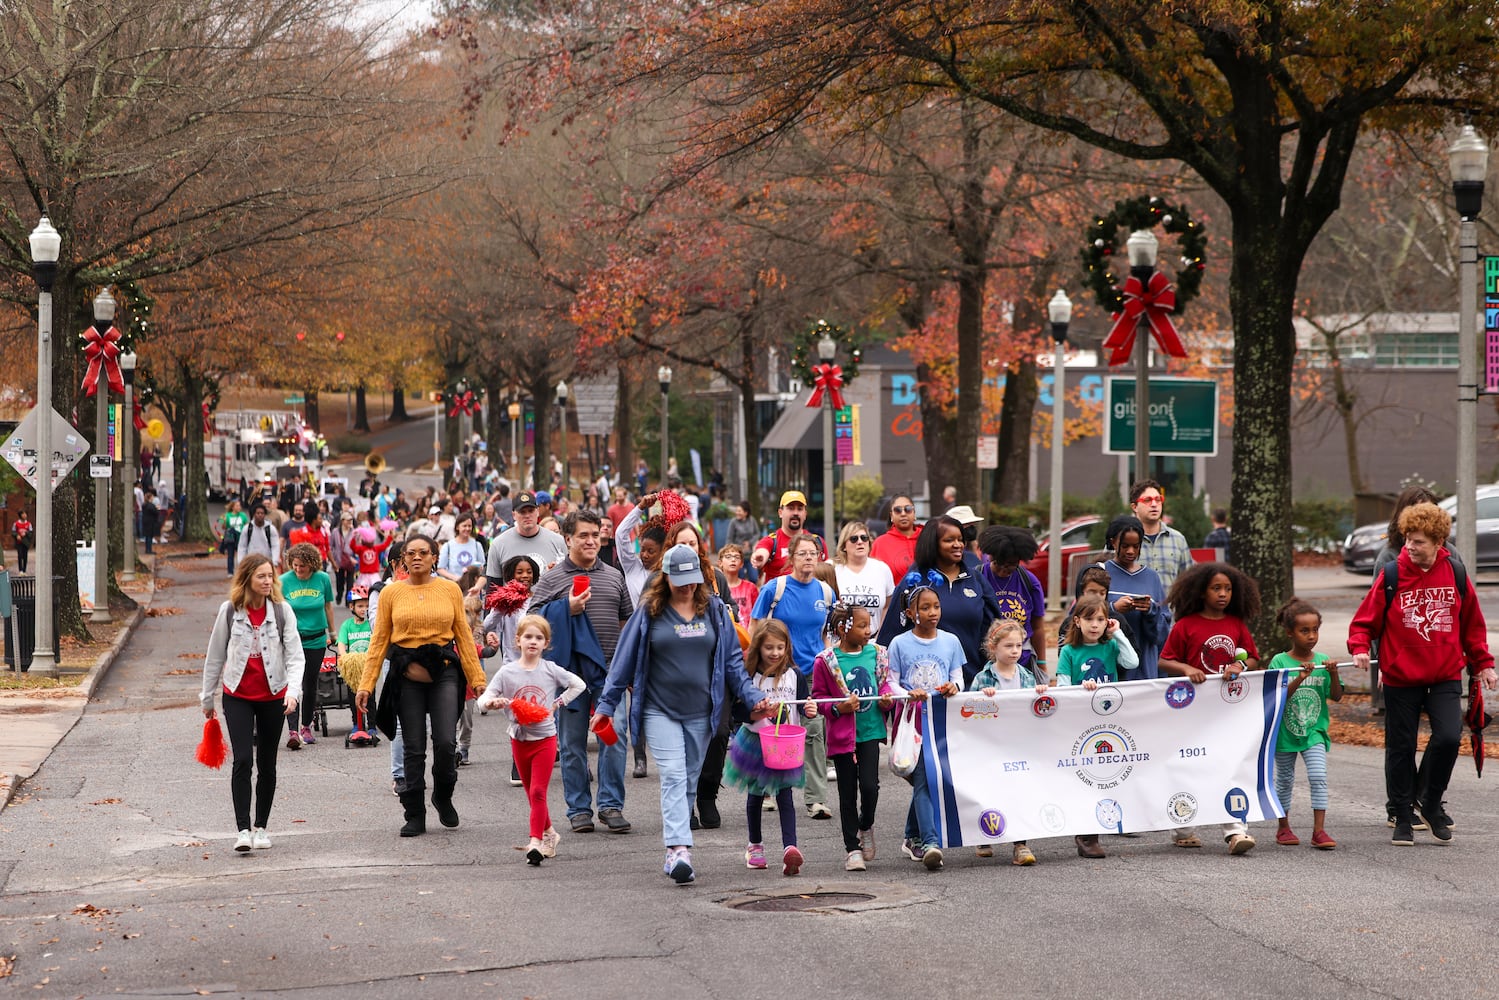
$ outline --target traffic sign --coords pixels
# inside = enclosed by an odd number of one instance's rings
[[[980,435],[977,439],[977,468],[984,470],[994,470],[998,468],[998,456],[999,452],[998,435]]]
[[[1217,381],[1210,379],[1191,379],[1161,376],[1149,378],[1150,427],[1149,450],[1152,455],[1215,456],[1218,451],[1219,396]],[[1134,377],[1111,376],[1105,379],[1105,403],[1104,454],[1134,454],[1136,418]]]
[[[0,455],[35,489],[38,485],[37,467],[39,463],[36,450],[37,420],[37,409],[33,408],[16,428],[0,449]],[[89,444],[70,423],[55,411],[51,411],[52,454],[51,459],[51,481],[54,488],[90,450]]]

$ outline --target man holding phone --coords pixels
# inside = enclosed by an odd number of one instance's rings
[[[622,572],[598,559],[602,538],[602,518],[592,510],[580,509],[567,514],[562,524],[568,552],[555,566],[544,572],[532,589],[532,609],[546,615],[542,605],[565,599],[569,616],[586,615],[602,649],[605,674],[614,654],[622,627],[634,609]],[[583,676],[589,687],[587,698],[581,697],[558,713],[557,721],[565,801],[573,832],[594,831],[594,804],[587,756],[591,708],[602,689],[603,677]],[[598,765],[598,818],[612,833],[628,833],[632,825],[622,816],[626,751],[624,732],[616,744],[600,746]]]

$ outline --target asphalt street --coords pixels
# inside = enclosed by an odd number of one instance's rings
[[[1201,852],[1173,849],[1166,834],[1105,839],[1110,858],[1085,862],[1061,839],[1033,843],[1040,864],[1024,870],[957,849],[942,872],[929,873],[898,855],[906,787],[886,774],[877,826],[879,857],[865,874],[846,874],[835,822],[800,822],[808,864],[797,879],[743,868],[743,800],[723,794],[724,828],[698,835],[698,884],[678,889],[663,876],[656,780],[626,779],[630,835],[565,833],[557,858],[536,869],[524,864],[525,810],[521,790],[508,785],[508,749],[501,715],[478,718],[473,766],[461,771],[457,800],[462,826],[402,841],[387,748],[345,749],[338,738],[281,757],[272,850],[235,855],[227,771],[210,772],[192,759],[203,719],[196,705],[203,643],[226,582],[218,559],[188,559],[166,567],[156,607],[181,611],[148,619],[109,674],[83,719],[0,818],[0,953],[17,957],[0,991],[15,996],[174,996],[451,997],[861,998],[938,992],[959,997],[996,995],[1471,997],[1499,992],[1490,939],[1499,911],[1494,858],[1499,807],[1469,760],[1460,761],[1449,804],[1459,826],[1452,846],[1390,847],[1384,821],[1381,751],[1337,746],[1331,764],[1333,853],[1274,846],[1272,825],[1257,826],[1260,847],[1238,859],[1211,843]],[[873,899],[812,913],[739,911],[724,905],[745,893],[862,892]],[[1304,782],[1292,808],[1304,837],[1310,828]],[[554,778],[550,802],[561,813],[560,777]],[[335,735],[347,729],[347,713],[336,712]]]

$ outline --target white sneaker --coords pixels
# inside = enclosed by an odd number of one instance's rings
[[[817,802],[808,807],[809,816],[813,819],[831,819],[833,814],[830,808],[826,804]]]
[[[853,872],[856,871],[866,871],[866,865],[863,853],[859,849],[848,852],[845,864],[845,871]]]
[[[242,853],[249,852],[253,846],[252,832],[249,828],[239,831],[234,847],[234,851]]]
[[[541,852],[543,857],[548,858],[552,858],[556,856],[556,849],[560,841],[560,833],[554,828],[548,828],[543,834],[541,841]]]
[[[253,832],[252,836],[253,848],[260,850],[269,849],[272,845],[268,834],[264,828],[256,828]]]

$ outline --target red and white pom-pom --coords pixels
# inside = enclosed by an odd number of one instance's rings
[[[690,508],[684,499],[674,491],[668,490],[661,492],[658,497],[661,508],[661,515],[668,532],[676,525],[690,518]]]
[[[535,701],[522,698],[511,699],[509,709],[513,718],[521,725],[535,725],[545,720],[551,714],[548,710]]]
[[[494,588],[487,596],[484,603],[486,610],[497,611],[505,615],[509,615],[521,609],[530,595],[530,588],[522,581],[516,580],[502,586]]]
[[[209,719],[205,721],[202,738],[196,750],[196,759],[207,767],[215,769],[221,768],[228,756],[228,752],[220,725],[217,719]]]

